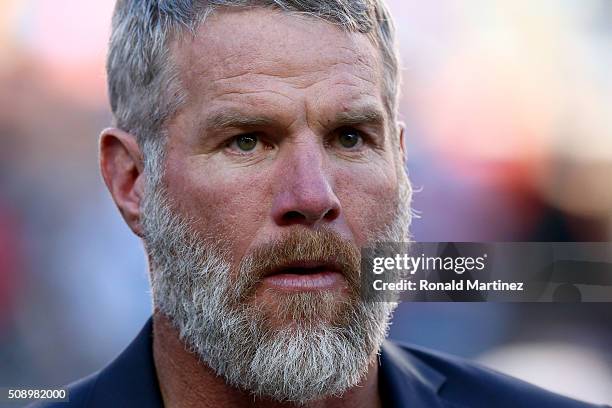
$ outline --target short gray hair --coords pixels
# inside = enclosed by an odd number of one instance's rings
[[[116,126],[135,135],[147,158],[147,147],[162,143],[163,126],[179,109],[185,98],[178,79],[178,73],[170,57],[170,42],[184,32],[193,32],[218,7],[268,7],[292,13],[304,14],[325,20],[339,26],[348,31],[365,33],[380,52],[383,69],[383,96],[389,119],[395,123],[399,84],[399,66],[395,40],[395,30],[388,10],[382,0],[118,0],[115,7],[107,64],[108,86],[109,95]]]

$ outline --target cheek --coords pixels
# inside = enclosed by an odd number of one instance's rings
[[[220,166],[216,166],[213,160],[193,158],[181,166],[175,166],[173,170],[167,173],[166,184],[182,212],[196,220],[196,228],[204,234],[221,240],[225,248],[231,244],[234,256],[240,257],[266,219],[266,203],[269,199],[269,194],[264,187],[269,184],[264,181],[266,175],[259,172],[255,181],[255,175],[248,172],[241,172],[237,174],[231,171],[220,171]]]
[[[393,215],[397,198],[397,177],[393,165],[386,163],[370,163],[363,166],[355,166],[349,169],[339,169],[336,174],[336,190],[342,206],[344,214],[358,244],[363,246],[368,235],[389,223]]]

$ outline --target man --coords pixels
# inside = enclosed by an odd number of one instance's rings
[[[384,341],[394,303],[366,302],[359,295],[360,249],[375,242],[408,240],[411,189],[404,169],[404,138],[397,120],[398,64],[391,18],[380,0],[341,1],[295,0],[242,1],[120,0],[116,7],[107,69],[111,102],[117,126],[103,131],[100,140],[101,173],[126,223],[143,241],[149,260],[154,309],[153,317],[129,348],[108,367],[70,387],[70,404],[85,407],[280,407],[297,405],[311,407],[583,407],[579,403],[438,354]]]

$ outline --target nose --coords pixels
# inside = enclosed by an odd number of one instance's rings
[[[278,173],[278,189],[272,204],[272,217],[277,226],[303,225],[308,226],[313,226],[334,221],[340,216],[341,208],[339,200],[335,194],[330,179],[331,175],[325,169],[323,165],[324,153],[317,145],[311,145],[298,146],[291,150],[284,159]]]

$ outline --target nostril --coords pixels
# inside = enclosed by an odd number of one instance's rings
[[[334,208],[332,208],[326,212],[323,218],[324,219],[330,221],[331,221],[337,218],[339,214],[339,213],[338,209]]]
[[[285,222],[293,222],[305,220],[306,217],[304,215],[297,211],[290,211],[286,213],[282,217]]]
[[[282,216],[282,224],[287,225],[294,224],[298,224],[313,223],[321,220],[330,221],[335,220],[338,216],[339,212],[337,208],[333,208],[326,211],[322,214],[320,213],[316,215],[314,214],[311,215],[307,213],[299,211],[289,211],[285,212]]]

